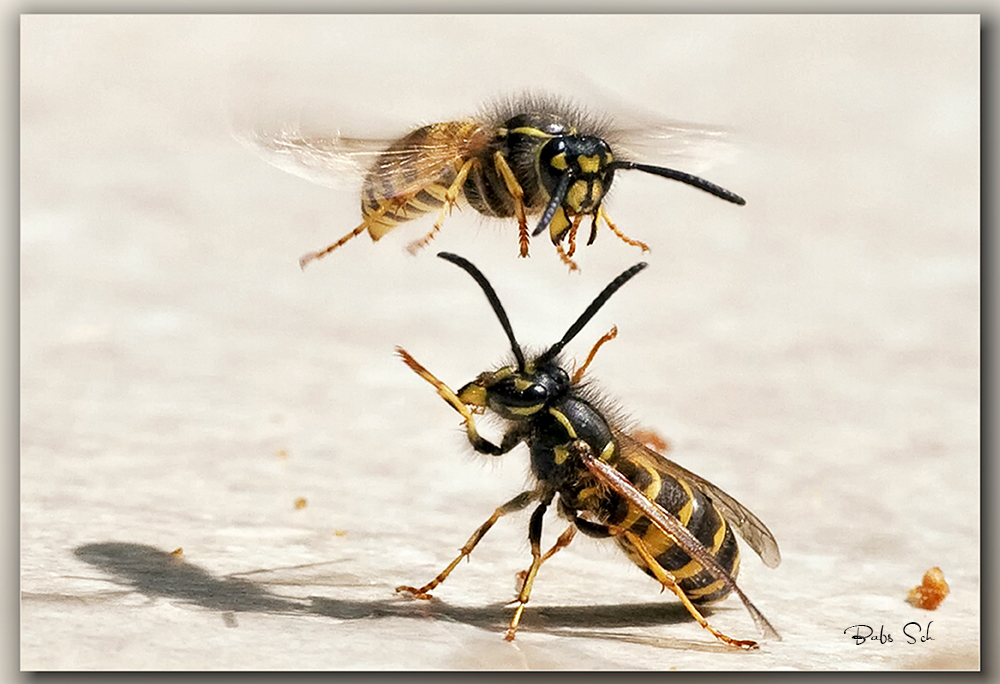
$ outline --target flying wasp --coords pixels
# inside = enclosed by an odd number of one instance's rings
[[[482,374],[455,392],[429,372],[401,347],[397,354],[463,417],[468,439],[477,452],[501,456],[523,442],[529,447],[534,486],[500,506],[471,536],[458,555],[441,573],[423,587],[400,586],[397,590],[425,599],[475,547],[499,518],[538,502],[530,518],[528,536],[532,555],[505,638],[513,640],[539,568],[552,555],[570,543],[577,531],[593,537],[612,538],[634,563],[676,595],[693,617],[722,642],[745,650],[758,647],[755,641],[730,638],[709,624],[696,606],[738,594],[764,636],[780,640],[776,631],[734,582],[739,568],[739,553],[734,528],[770,568],[779,565],[780,553],[773,535],[755,515],[713,484],[645,446],[616,422],[604,401],[583,383],[583,375],[600,346],[614,335],[614,329],[595,344],[583,365],[570,374],[558,355],[614,293],[647,265],[642,262],[623,272],[603,290],[555,344],[536,356],[526,357],[515,337],[507,316],[492,286],[475,266],[460,256],[442,252],[438,256],[464,269],[482,288],[510,343],[515,362]],[[559,514],[571,523],[544,555],[541,548],[543,516],[555,500]],[[487,411],[506,421],[507,429],[498,445],[479,435],[473,415]]]
[[[375,242],[397,226],[437,209],[437,218],[430,231],[407,247],[412,254],[430,242],[461,198],[482,215],[501,218],[517,217],[520,257],[528,257],[529,237],[547,231],[562,260],[573,270],[577,231],[585,217],[590,217],[589,245],[593,243],[601,220],[622,240],[647,252],[648,246],[623,234],[611,220],[602,204],[617,171],[633,169],[689,184],[737,205],[746,204],[743,198],[704,179],[682,171],[616,158],[611,146],[619,147],[611,126],[553,98],[535,96],[505,101],[484,110],[478,117],[422,126],[389,145],[348,137],[306,137],[293,130],[270,135],[256,132],[249,141],[277,166],[320,182],[343,170],[365,173],[361,196],[362,223],[337,241],[300,259],[301,267],[333,251],[366,231]],[[673,125],[667,137],[694,133]],[[537,223],[529,233],[528,217],[539,216]]]

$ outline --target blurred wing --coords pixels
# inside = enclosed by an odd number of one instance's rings
[[[751,548],[759,555],[766,566],[773,568],[778,566],[781,560],[778,545],[772,534],[759,518],[729,495],[715,485],[650,449],[622,431],[613,428],[613,434],[623,451],[638,450],[664,472],[691,482],[708,496]]]
[[[617,157],[631,161],[668,167],[692,173],[702,173],[713,167],[732,163],[736,158],[738,149],[730,134],[725,128],[701,125],[687,122],[655,121],[630,123],[625,127],[615,129],[610,136]]]
[[[351,188],[355,190],[360,187],[360,179],[373,165],[379,157],[390,145],[392,141],[384,140],[353,138],[337,135],[326,137],[308,137],[293,129],[282,129],[276,132],[255,131],[245,134],[234,134],[238,141],[277,168],[323,186],[339,189]]]
[[[340,135],[328,136],[306,136],[294,129],[282,129],[275,133],[256,131],[237,138],[265,160],[280,169],[326,187],[360,189],[359,179],[370,173],[393,180],[382,188],[391,187],[396,196],[408,195],[439,179],[444,172],[458,160],[480,151],[488,140],[483,127],[469,121],[456,121],[420,127],[395,141],[355,138]]]

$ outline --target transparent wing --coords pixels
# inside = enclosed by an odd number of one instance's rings
[[[702,173],[713,167],[732,163],[737,156],[738,148],[731,132],[722,127],[703,125],[681,121],[648,119],[629,122],[623,126],[617,127],[609,135],[616,157],[630,161],[664,166],[692,173]]]
[[[360,179],[370,172],[392,180],[391,186],[397,195],[405,195],[437,179],[449,166],[475,152],[485,143],[484,128],[468,120],[423,126],[396,140],[356,138],[342,135],[318,136],[305,135],[295,128],[284,128],[274,132],[256,131],[236,137],[269,163],[285,171],[326,187],[359,189]]]
[[[337,134],[325,137],[306,136],[295,128],[284,128],[277,131],[254,131],[234,134],[239,141],[269,163],[282,170],[320,185],[337,189],[356,189],[360,187],[360,180],[376,161],[391,145],[392,140],[353,138]]]
[[[706,494],[720,510],[727,521],[732,525],[751,548],[759,555],[766,566],[773,568],[780,564],[780,552],[775,538],[762,521],[746,508],[718,487],[692,472],[650,449],[622,431],[613,428],[613,434],[624,453],[641,452],[643,456],[654,462],[657,468],[667,473],[689,481]]]

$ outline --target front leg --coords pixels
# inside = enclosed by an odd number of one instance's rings
[[[479,542],[497,521],[500,517],[527,507],[531,502],[538,498],[537,491],[529,490],[520,494],[496,509],[491,517],[478,528],[460,550],[460,554],[441,572],[427,584],[419,588],[407,586],[400,586],[396,588],[396,592],[407,592],[420,599],[431,599],[430,592],[445,580],[460,562],[464,558],[468,557]]]

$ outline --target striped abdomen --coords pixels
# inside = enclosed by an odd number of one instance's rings
[[[428,125],[415,130],[399,140],[382,153],[366,177],[362,190],[362,215],[373,240],[377,240],[398,225],[440,208],[445,203],[445,194],[467,159],[477,154],[489,141],[481,125],[471,120]]]
[[[729,574],[735,581],[739,566],[738,546],[733,531],[705,494],[685,481],[659,471],[639,458],[624,458],[615,464],[616,468],[652,500],[679,519]],[[662,567],[677,579],[682,590],[693,602],[709,602],[724,598],[729,592],[722,581],[715,579],[637,509],[628,505],[623,499],[618,503],[606,522],[627,528],[642,539],[648,549]],[[638,565],[652,575],[639,555],[624,536],[616,538],[625,553]]]

